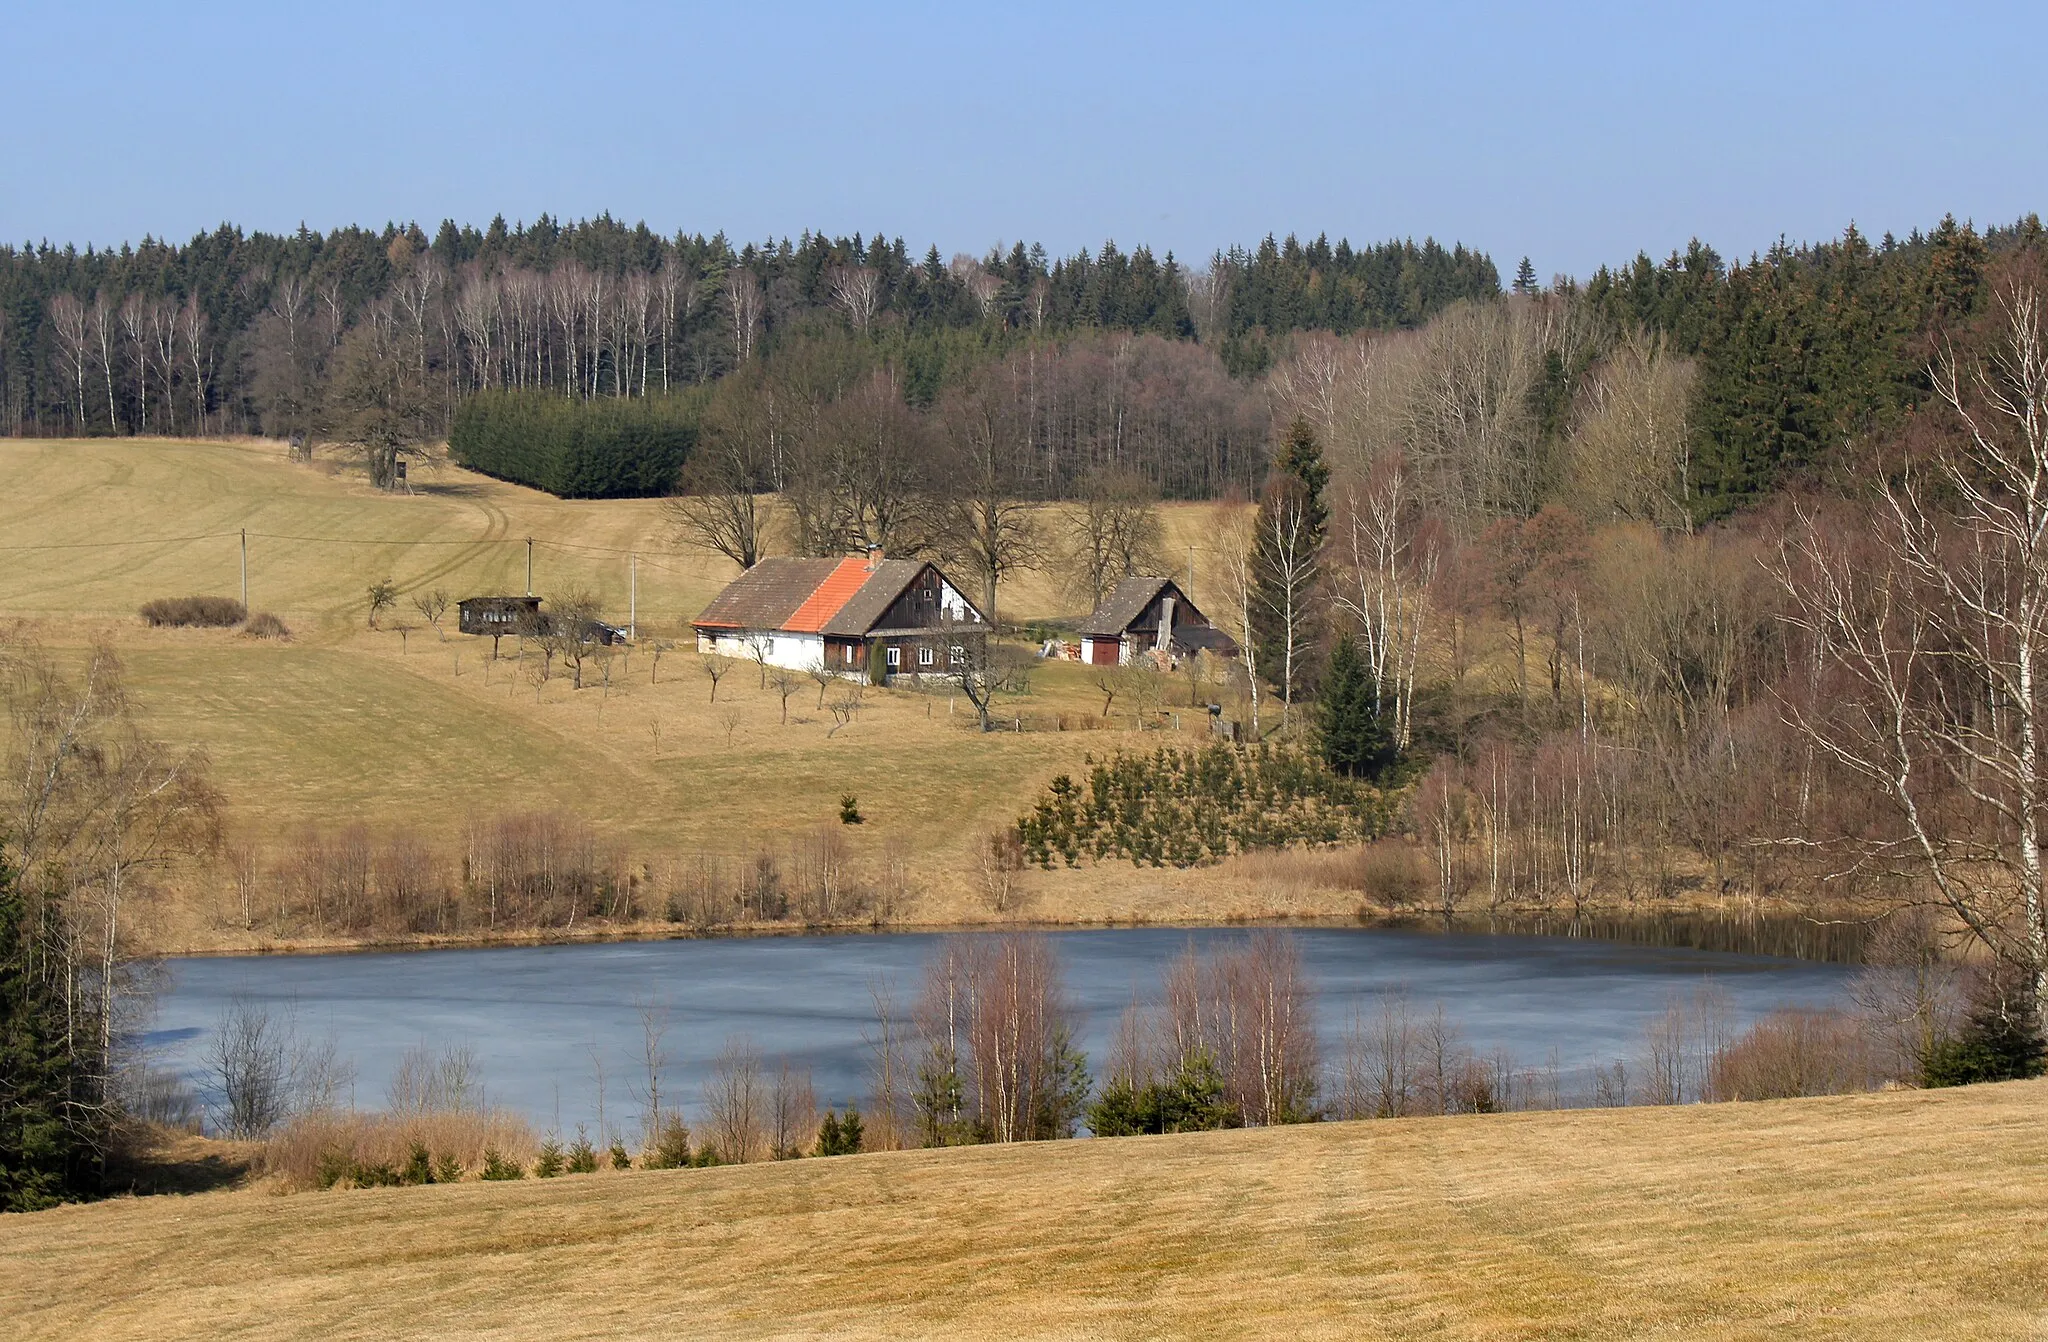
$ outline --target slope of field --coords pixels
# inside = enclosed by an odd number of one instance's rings
[[[1136,733],[1125,704],[1101,730],[1102,697],[1077,665],[1044,663],[1028,695],[1004,700],[1006,718],[1092,730],[972,733],[965,704],[942,692],[869,691],[855,721],[839,729],[808,680],[784,703],[750,665],[737,666],[718,686],[716,703],[685,626],[735,570],[725,559],[673,546],[656,500],[568,502],[443,465],[420,475],[412,496],[376,492],[356,472],[293,464],[274,443],[0,441],[0,620],[19,619],[59,654],[105,638],[119,651],[145,731],[210,753],[234,842],[271,856],[301,827],[363,821],[383,832],[402,827],[451,852],[468,817],[547,807],[570,808],[642,858],[709,852],[738,856],[836,822],[841,796],[855,794],[869,823],[845,829],[857,865],[879,870],[886,851],[907,855],[909,891],[898,916],[933,923],[988,915],[972,885],[973,847],[990,828],[1014,819],[1053,772],[1079,767],[1086,753],[1155,745],[1159,732]],[[486,662],[489,641],[429,627],[405,597],[374,632],[365,627],[365,587],[389,576],[407,593],[524,591],[527,536],[534,538],[534,590],[546,596],[589,589],[620,622],[628,616],[630,556],[637,552],[641,647],[615,661],[610,684],[575,690],[565,674],[537,687],[529,663]],[[1239,917],[1349,911],[1345,901],[1267,897],[1214,873],[1136,875],[1126,868],[1046,879],[1014,912],[1042,919]],[[237,593],[242,530],[248,530],[250,606],[282,615],[295,635],[273,644],[230,631],[150,630],[133,613],[153,596]],[[1167,509],[1171,550],[1214,572],[1216,508],[1186,504]],[[1031,574],[1004,592],[1015,618],[1073,611],[1050,576]],[[193,918],[171,918],[163,944],[184,949],[238,943]],[[661,637],[681,641],[656,667],[646,644]]]
[[[274,1197],[258,1190],[83,1206],[0,1221],[0,1312],[23,1337],[398,1336],[586,1337],[613,1336],[1528,1338],[2011,1338],[2040,1335],[2048,1309],[2048,1168],[2037,1137],[2048,1082],[1780,1103],[1493,1116],[870,1156],[721,1170],[608,1174],[559,1181]]]

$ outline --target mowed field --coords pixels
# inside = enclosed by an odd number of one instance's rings
[[[675,547],[657,501],[564,501],[444,465],[417,475],[412,496],[376,492],[355,471],[294,464],[271,442],[0,441],[0,621],[18,621],[60,655],[104,638],[118,650],[145,730],[209,752],[233,841],[268,852],[298,827],[364,821],[453,845],[467,816],[544,807],[571,808],[639,855],[736,854],[836,820],[841,795],[855,794],[869,823],[847,830],[859,858],[906,850],[921,898],[903,916],[948,922],[973,913],[967,873],[978,836],[1016,817],[1054,772],[1079,767],[1087,753],[1159,744],[1161,732],[1136,733],[1127,714],[1109,730],[972,733],[964,700],[907,690],[869,691],[856,721],[839,731],[808,681],[783,705],[749,664],[732,669],[714,702],[686,624],[737,570],[721,557]],[[440,589],[450,597],[525,590],[526,538],[533,537],[534,590],[545,597],[591,590],[614,620],[628,617],[631,556],[637,552],[640,648],[614,662],[611,685],[575,691],[565,675],[537,688],[522,665],[486,663],[489,641],[427,627],[409,596]],[[1275,904],[1241,883],[1161,874],[1112,882],[1085,873],[1037,883],[1017,912],[1030,918],[1228,917],[1325,910]],[[275,644],[230,631],[150,630],[134,614],[151,597],[238,593],[241,531],[248,530],[250,608],[280,614],[295,637]],[[1048,662],[1007,710],[1044,725],[1064,714],[1078,726],[1103,708],[1082,667]],[[1170,552],[1194,565],[1197,600],[1216,566],[1220,509],[1194,504],[1167,509]],[[1051,575],[1029,574],[1002,593],[1009,619],[1078,614]],[[378,632],[366,628],[365,589],[387,577],[406,592]],[[656,637],[680,641],[656,666],[645,644]]]
[[[2006,1339],[2048,1336],[2048,1163],[2038,1138],[2048,1081],[1790,1102],[1432,1119],[868,1156],[700,1171],[619,1173],[534,1182],[278,1196],[259,1190],[119,1201],[0,1219],[0,1314],[17,1337],[713,1337],[1870,1338]]]

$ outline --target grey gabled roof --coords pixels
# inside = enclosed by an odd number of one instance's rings
[[[1122,579],[1089,616],[1077,626],[1077,632],[1083,636],[1120,637],[1130,628],[1131,624],[1166,587],[1173,586],[1175,595],[1182,606],[1198,616],[1192,605],[1169,578],[1153,576],[1133,576]]]
[[[841,563],[830,558],[769,557],[760,560],[721,592],[694,621],[695,625],[750,630],[778,630]]]

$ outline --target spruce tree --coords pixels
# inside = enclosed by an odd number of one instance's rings
[[[1291,706],[1308,681],[1307,654],[1319,640],[1319,559],[1328,529],[1328,511],[1324,496],[1330,476],[1312,426],[1298,417],[1289,427],[1277,451],[1259,506],[1251,560],[1254,584],[1250,612],[1259,672],[1278,687],[1284,703]]]
[[[1350,777],[1377,778],[1395,758],[1389,735],[1375,708],[1375,682],[1349,633],[1340,636],[1333,650],[1321,689],[1318,707],[1324,757],[1335,772]]]
[[[67,1109],[82,1068],[67,1046],[61,980],[51,972],[57,932],[49,915],[39,916],[0,851],[0,1212],[36,1210],[87,1193],[93,1153],[90,1135],[68,1121]]]
[[[1519,262],[1512,290],[1518,294],[1533,294],[1539,290],[1535,269],[1529,257],[1525,256]]]

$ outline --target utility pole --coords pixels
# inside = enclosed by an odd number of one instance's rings
[[[246,527],[240,531],[240,581],[241,601],[245,614],[248,609],[247,536]]]
[[[1187,587],[1185,593],[1188,599],[1192,602],[1195,571],[1195,546],[1191,543],[1188,548]]]
[[[532,574],[533,538],[529,537],[525,540],[526,552],[526,595],[531,597],[533,583]]]
[[[630,641],[637,641],[637,552],[632,552],[629,584],[629,628],[628,633]]]

